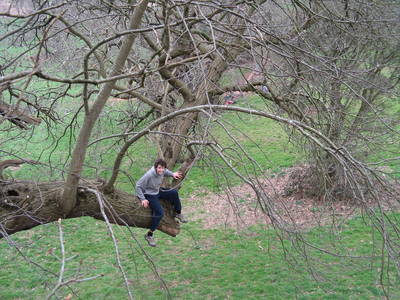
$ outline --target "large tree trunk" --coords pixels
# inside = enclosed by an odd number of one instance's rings
[[[104,84],[91,109],[87,112],[75,146],[73,152],[68,174],[60,204],[65,216],[69,216],[72,210],[75,206],[77,187],[83,167],[86,155],[86,151],[93,128],[103,109],[107,100],[108,99],[117,80],[113,79]],[[133,44],[137,35],[131,34],[125,37],[120,51],[116,59],[111,73],[111,77],[119,76],[122,71]],[[140,27],[141,21],[149,1],[148,0],[144,0],[137,5],[133,14],[130,20],[130,25],[129,29],[137,29]]]
[[[53,182],[39,183],[27,181],[0,181],[0,239],[6,235],[29,229],[39,225],[55,221],[64,216],[58,200],[62,197],[64,182]],[[112,223],[134,227],[149,228],[151,221],[151,212],[150,208],[143,208],[139,200],[133,195],[115,189],[111,194],[105,194],[101,192],[102,183],[97,182],[85,183],[80,182],[77,194],[77,200],[68,218],[72,218],[88,216],[105,221],[98,201],[103,201],[104,205],[104,211],[107,216],[108,220]],[[180,228],[179,223],[175,221],[172,215],[173,209],[169,204],[162,201],[165,213],[158,229],[163,232],[171,236],[175,236],[179,234]],[[100,192],[101,199],[93,192],[94,189]]]

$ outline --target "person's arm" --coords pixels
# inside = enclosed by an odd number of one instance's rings
[[[165,169],[164,172],[164,176],[171,177],[173,177],[174,173],[167,169]]]
[[[165,169],[164,174],[164,176],[173,177],[174,179],[178,179],[182,178],[182,173],[180,171],[174,172],[169,171],[171,170]]]
[[[141,201],[146,200],[144,196],[144,192],[146,189],[147,182],[148,180],[147,173],[146,173],[137,181],[136,186],[136,194],[137,196]]]
[[[147,172],[146,174],[142,176],[136,184],[136,193],[137,197],[141,200],[142,204],[143,207],[148,208],[149,206],[149,202],[144,196],[145,188],[147,184],[148,179]]]

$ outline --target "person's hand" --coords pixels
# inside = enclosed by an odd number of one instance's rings
[[[178,179],[182,178],[183,175],[182,174],[180,171],[175,172],[173,173],[173,177],[174,179]]]
[[[141,200],[142,204],[142,206],[146,208],[149,207],[149,201],[145,199],[146,200]]]

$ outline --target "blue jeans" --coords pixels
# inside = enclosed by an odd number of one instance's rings
[[[163,209],[160,203],[160,198],[164,199],[173,205],[174,209],[177,214],[181,213],[181,204],[178,192],[174,189],[169,190],[160,190],[158,194],[152,195],[148,194],[144,194],[145,198],[149,201],[150,208],[152,209],[152,221],[150,229],[152,231],[156,230],[161,220],[164,215]]]

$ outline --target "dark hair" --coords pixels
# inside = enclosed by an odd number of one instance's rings
[[[160,165],[165,168],[167,168],[167,164],[165,160],[161,159],[157,159],[154,164],[154,168],[156,169],[158,165]]]

